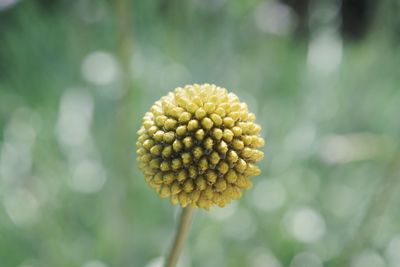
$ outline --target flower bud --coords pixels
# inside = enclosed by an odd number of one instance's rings
[[[144,116],[142,126],[138,132],[137,151],[139,166],[145,176],[145,181],[163,198],[170,198],[171,204],[179,204],[183,207],[190,206],[207,209],[214,205],[224,206],[234,199],[242,197],[242,190],[250,188],[252,184],[250,177],[259,175],[261,171],[255,164],[263,158],[264,154],[258,149],[264,146],[264,140],[260,135],[261,127],[255,123],[255,115],[249,112],[246,104],[240,102],[237,96],[223,88],[208,84],[199,85],[195,84],[176,89],[156,102]]]

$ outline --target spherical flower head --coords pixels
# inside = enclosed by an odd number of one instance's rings
[[[139,166],[144,173],[146,182],[163,198],[169,197],[173,204],[179,204],[183,207],[190,206],[207,209],[214,205],[222,207],[234,199],[239,199],[242,194],[242,190],[250,188],[252,184],[250,178],[260,174],[260,169],[254,164],[263,158],[263,152],[259,150],[264,144],[264,140],[260,136],[261,127],[255,123],[255,115],[249,112],[246,104],[240,102],[237,96],[223,88],[208,84],[199,85],[195,84],[176,89],[156,102],[143,118],[143,124],[138,132],[137,151]]]

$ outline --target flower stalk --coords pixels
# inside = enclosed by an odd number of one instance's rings
[[[175,267],[179,259],[179,257],[183,248],[188,235],[193,216],[194,208],[190,206],[186,206],[188,207],[182,209],[178,226],[175,236],[175,238],[173,242],[169,252],[164,266],[167,267]]]
[[[255,165],[265,154],[259,149],[264,146],[264,139],[260,136],[261,126],[255,122],[256,116],[249,111],[247,104],[241,102],[235,94],[229,92],[224,88],[208,83],[188,85],[177,88],[153,104],[148,112],[144,114],[142,126],[138,132],[137,152],[139,167],[142,171],[149,186],[155,189],[161,198],[169,198],[172,204],[178,204],[183,208],[174,241],[165,262],[165,267],[175,267],[177,263],[189,231],[193,211],[196,207],[208,210],[213,206],[223,207],[232,201],[241,197],[244,190],[252,187],[251,177],[261,174],[261,169]]]

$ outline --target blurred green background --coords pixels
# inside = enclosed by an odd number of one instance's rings
[[[340,266],[363,267],[400,267],[400,149],[400,2],[396,0],[371,1],[361,0],[236,1],[220,0],[158,0],[140,1],[118,0],[37,1],[0,0],[0,267],[120,267],[158,267],[171,241],[179,209],[160,199],[146,184],[136,165],[135,154],[136,135],[142,116],[153,102],[177,86],[207,82],[223,86],[237,94],[257,116],[267,142],[265,159],[260,163],[263,173],[254,179],[254,187],[240,200],[222,209],[214,208],[209,212],[198,210],[180,266],[197,267],[333,267]]]

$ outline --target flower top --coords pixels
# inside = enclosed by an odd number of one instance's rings
[[[162,198],[170,197],[171,203],[208,209],[215,204],[222,207],[234,199],[240,198],[242,194],[241,189],[248,189],[252,184],[249,178],[260,174],[260,169],[254,164],[263,158],[263,153],[258,149],[264,145],[264,140],[260,136],[261,127],[255,123],[255,115],[249,112],[246,104],[240,102],[237,96],[218,86],[207,84],[200,85],[196,84],[176,89],[156,102],[143,118],[143,124],[138,133],[137,152],[140,169],[144,172],[146,182],[157,191]]]

